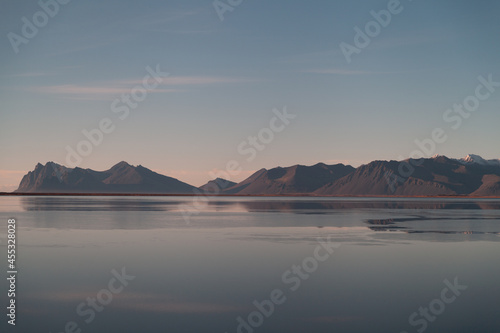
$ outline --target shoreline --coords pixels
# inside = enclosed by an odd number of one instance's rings
[[[291,194],[271,195],[267,194],[255,195],[233,194],[172,194],[150,193],[57,193],[47,192],[35,193],[13,192],[0,192],[0,196],[101,196],[106,197],[110,196],[139,197],[262,197],[277,198],[281,197],[285,198],[296,197],[319,198],[398,198],[402,199],[405,198],[412,199],[412,198],[447,199],[500,199],[500,196],[479,196],[457,195],[425,196],[413,196],[379,195],[323,195],[301,194]]]

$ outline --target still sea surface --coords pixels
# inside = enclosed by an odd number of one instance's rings
[[[500,332],[500,200],[490,199],[283,198],[216,197],[194,203],[192,197],[100,197],[42,196],[26,197],[0,196],[0,266],[7,277],[7,222],[10,217],[16,220],[17,269],[16,294],[16,327],[7,324],[8,284],[4,277],[1,283],[2,315],[1,332],[87,332],[98,333],[121,332],[229,332],[309,332],[313,333],[354,332],[391,333],[410,332]]]

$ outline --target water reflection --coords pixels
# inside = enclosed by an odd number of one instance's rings
[[[489,235],[499,236],[500,230],[500,200],[492,199],[434,199],[422,198],[418,199],[398,198],[393,199],[379,198],[305,198],[290,197],[286,198],[268,197],[213,197],[200,199],[195,197],[74,197],[63,196],[58,197],[35,196],[10,198],[9,204],[12,208],[17,205],[22,212],[30,215],[25,220],[23,225],[38,228],[81,229],[104,230],[127,229],[184,228],[224,228],[257,227],[267,228],[306,227],[362,228],[370,232],[398,232],[408,234]],[[185,219],[185,208],[193,210],[189,217],[189,221]],[[197,204],[193,206],[193,200],[199,200]]]
[[[366,220],[365,223],[369,226],[370,230],[387,232],[388,231],[398,231],[408,233],[428,233],[451,234],[474,235],[484,235],[488,234],[495,235],[500,235],[500,214],[485,216],[481,214],[477,215],[473,214],[456,216],[451,215],[445,217],[429,214],[425,216],[420,215],[401,218],[373,219]],[[439,229],[435,228],[439,225]]]
[[[84,332],[102,333],[109,332],[237,332],[237,317],[246,317],[255,310],[254,301],[264,301],[275,288],[288,290],[282,279],[283,273],[314,255],[320,237],[341,244],[332,257],[318,267],[296,292],[289,292],[286,304],[275,308],[274,312],[256,332],[400,332],[408,327],[408,315],[439,296],[443,280],[457,277],[471,288],[429,327],[429,332],[493,332],[500,324],[498,313],[498,285],[500,266],[496,265],[500,251],[500,200],[432,199],[292,198],[211,198],[200,207],[188,225],[183,218],[181,207],[192,203],[192,197],[11,197],[0,199],[0,218],[15,217],[18,221],[19,261],[22,266],[19,296],[19,332],[61,332],[69,320],[77,322]],[[111,270],[122,267],[137,278],[88,325],[75,311],[78,305],[107,287]],[[6,280],[0,286],[7,291]]]
[[[204,198],[190,197],[64,197],[29,196],[19,198],[24,211],[118,211],[180,211],[189,207],[199,212],[222,212],[227,211],[238,212],[292,212],[298,214],[327,214],[339,210],[371,209],[456,210],[500,210],[500,200],[492,199],[397,199],[380,198],[376,199],[370,198],[313,198],[309,197],[301,198],[237,198],[227,197],[223,198],[211,197]]]
[[[166,211],[175,210],[182,201],[170,200],[164,200],[144,199],[140,197],[135,197],[131,198],[127,197],[66,197],[60,196],[54,197],[38,196],[32,197],[20,197],[21,205],[25,211]]]

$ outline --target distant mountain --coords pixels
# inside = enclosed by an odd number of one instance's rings
[[[210,181],[204,185],[200,186],[199,189],[205,194],[220,194],[225,190],[228,188],[235,186],[237,183],[227,180],[221,178],[217,178],[214,180]]]
[[[484,166],[499,166],[500,168],[500,159],[484,160],[481,156],[472,154],[469,154],[464,158],[457,160],[460,162],[464,164],[478,164]]]
[[[332,165],[328,165],[321,163],[311,166],[297,165],[285,168],[279,167],[268,170],[262,169],[258,171],[245,180],[225,190],[224,193],[230,194],[251,195],[270,195],[293,194],[304,194],[311,193],[328,183],[336,180],[356,170],[351,166],[346,166],[342,164]]]
[[[18,189],[14,192],[39,193],[43,192],[50,193],[146,193],[177,194],[192,193],[197,188],[173,178],[158,174],[140,165],[135,167],[125,162],[120,162],[108,170],[104,171],[96,171],[89,169],[75,168],[71,169],[49,161],[46,165],[37,164],[34,170],[29,172],[22,179]]]
[[[365,196],[500,196],[500,160],[486,160],[477,155],[471,155],[459,160],[437,155],[431,158],[416,160],[411,159],[404,161],[375,161],[357,168],[343,164],[329,165],[321,163],[310,166],[298,165],[259,170],[241,182],[236,183],[220,178],[210,181],[201,187],[197,188],[173,178],[158,174],[142,166],[134,166],[122,161],[106,171],[97,171],[79,168],[68,168],[52,162],[45,165],[37,164],[34,170],[24,176],[16,192],[37,193],[109,193],[192,194],[201,192],[205,194],[270,195]]]
[[[467,163],[465,159],[459,160],[450,159],[444,156],[436,156],[429,159],[405,161],[415,169],[410,172],[400,171],[401,162],[393,161],[375,161],[359,167],[352,173],[315,191],[314,194],[321,195],[384,195],[415,196],[462,195],[472,195],[491,196],[500,195],[500,166],[495,166],[495,164],[485,163],[478,159]]]

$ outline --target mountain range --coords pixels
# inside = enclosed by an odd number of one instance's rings
[[[18,189],[14,192],[33,193],[129,193],[174,194],[193,193],[197,188],[174,178],[168,177],[154,172],[140,165],[134,166],[122,161],[106,171],[95,171],[90,169],[74,168],[67,168],[53,162],[49,162],[45,165],[37,164],[34,170],[29,172],[22,179]]]
[[[477,155],[470,155],[459,160],[437,155],[431,158],[417,160],[411,159],[400,161],[374,161],[356,168],[344,164],[329,165],[321,163],[310,166],[298,165],[259,170],[246,179],[238,183],[220,178],[215,179],[198,188],[176,179],[159,174],[141,166],[134,166],[122,161],[106,171],[97,171],[79,168],[67,168],[51,161],[45,165],[37,164],[34,170],[24,176],[16,192],[21,193],[110,193],[145,194],[173,194],[278,195],[347,196],[500,196],[500,160],[486,160]]]

